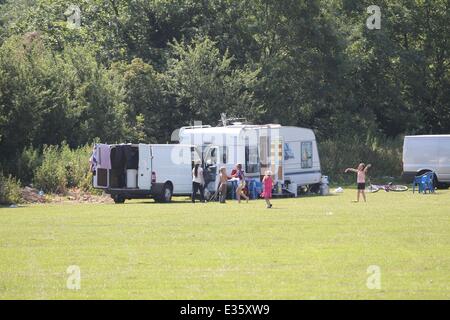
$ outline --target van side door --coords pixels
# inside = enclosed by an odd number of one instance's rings
[[[147,144],[139,144],[139,154],[138,177],[138,188],[144,190],[151,190],[152,170],[152,161],[151,146]]]

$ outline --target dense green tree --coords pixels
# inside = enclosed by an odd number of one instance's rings
[[[338,21],[342,37],[346,42],[346,58],[348,62],[347,83],[346,90],[353,101],[352,105],[370,118],[374,118],[376,128],[383,133],[393,136],[407,132],[414,133],[444,133],[450,130],[448,118],[449,112],[448,91],[449,53],[450,35],[448,31],[449,11],[448,1],[413,1],[409,0],[387,1],[378,1],[382,15],[382,23],[381,30],[368,30],[365,25],[365,20],[368,14],[362,14],[371,3],[370,1],[351,1],[347,0],[333,7],[336,21]]]
[[[134,133],[130,132],[130,139],[134,136],[140,142],[152,142],[165,141],[170,134],[170,130],[167,126],[173,114],[166,112],[161,112],[167,105],[167,101],[163,89],[162,75],[156,72],[152,65],[146,64],[140,57],[132,60],[130,64],[122,62],[117,63],[112,66],[115,79],[123,84],[121,89],[125,96],[125,101],[127,105],[126,114],[126,122],[130,130],[134,130]]]
[[[27,145],[58,144],[65,140],[72,146],[78,146],[84,142],[99,138],[105,141],[119,141],[126,136],[127,125],[125,119],[126,106],[120,88],[122,83],[115,83],[108,70],[101,66],[89,52],[89,48],[78,47],[66,48],[61,54],[56,55],[46,49],[37,34],[29,34],[24,37],[15,37],[4,43],[0,49],[0,108],[2,116],[0,120],[0,148],[5,158],[11,159]]]
[[[183,42],[174,42],[171,47],[173,51],[172,57],[168,62],[168,68],[166,75],[167,90],[175,97],[176,107],[181,110],[186,120],[199,120],[209,123],[216,123],[220,118],[221,112],[236,116],[241,115],[251,115],[258,107],[253,97],[253,88],[257,81],[258,70],[253,71],[248,69],[233,68],[232,64],[233,58],[226,52],[222,55],[214,42],[208,38],[195,38],[190,45]]]
[[[107,142],[126,141],[168,142],[172,131],[195,120],[215,124],[222,112],[258,123],[270,122],[311,127],[327,145],[333,145],[333,140],[350,141],[383,141],[385,137],[396,137],[406,133],[448,133],[450,129],[450,9],[448,0],[379,0],[376,4],[381,8],[381,30],[369,30],[366,25],[367,7],[375,3],[368,0],[201,0],[0,0],[0,163],[13,162],[26,146],[41,148],[43,144],[59,144],[65,141],[72,147],[83,145],[97,139]],[[75,3],[80,10],[80,25],[74,28],[69,22],[73,14],[69,7]]]

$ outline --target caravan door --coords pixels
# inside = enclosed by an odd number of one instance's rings
[[[138,177],[138,188],[144,190],[151,190],[152,168],[152,163],[151,159],[152,159],[151,149],[150,145],[146,144],[139,144],[139,154]]]
[[[211,192],[215,192],[218,186],[218,167],[220,163],[219,160],[219,146],[208,146],[205,150],[203,154],[204,171],[205,185],[206,189]]]

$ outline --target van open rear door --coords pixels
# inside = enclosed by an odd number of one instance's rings
[[[93,172],[93,187],[99,189],[105,189],[109,188],[110,183],[109,182],[109,172],[111,168],[110,150],[110,146],[106,144],[95,144],[90,160],[90,164]]]
[[[139,144],[139,154],[138,177],[138,188],[144,190],[150,190],[152,181],[152,161],[151,146],[147,144]]]

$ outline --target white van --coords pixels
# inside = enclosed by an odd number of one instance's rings
[[[192,191],[192,183],[191,174],[194,162],[200,159],[196,148],[191,145],[147,144],[117,144],[111,145],[99,144],[95,146],[91,160],[93,175],[93,188],[101,189],[110,194],[116,203],[124,203],[126,199],[147,198],[151,197],[160,202],[170,202],[173,195],[190,195]]]
[[[279,124],[251,125],[239,123],[229,125],[214,127],[206,125],[186,127],[181,128],[178,133],[179,143],[195,145],[202,154],[202,160],[206,167],[206,187],[208,191],[213,192],[218,188],[218,167],[225,166],[229,174],[238,162],[242,165],[247,177],[261,181],[266,171],[271,170],[274,175],[274,180],[282,186],[295,185],[299,188],[303,186],[309,186],[311,190],[319,191],[320,182],[322,176],[319,156],[315,134],[311,129],[277,125]]]
[[[435,181],[437,185],[444,187],[450,184],[450,135],[421,135],[417,136],[406,136],[404,140],[403,151],[403,178],[405,181],[412,182],[415,176],[428,172],[433,171],[435,172]]]

